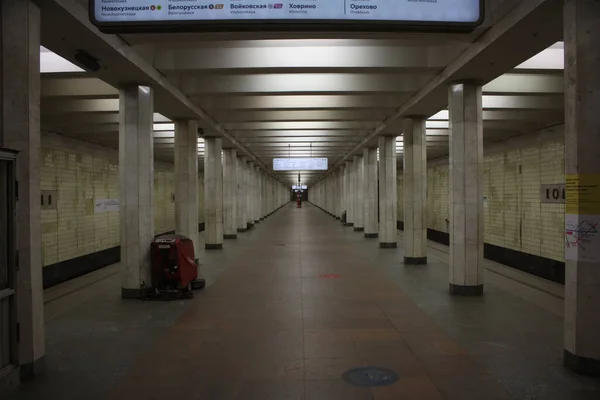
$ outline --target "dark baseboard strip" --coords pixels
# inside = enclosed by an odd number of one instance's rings
[[[379,246],[380,248],[389,249],[393,249],[397,248],[397,242],[387,242],[389,243],[384,242],[380,242]]]
[[[449,283],[449,290],[450,294],[454,295],[465,296],[479,296],[483,295],[483,284],[474,286],[470,286],[456,285]]]
[[[364,236],[366,238],[372,239],[373,238],[378,238],[378,233],[365,233]]]
[[[237,228],[237,232],[240,233],[247,232],[247,228]]]
[[[432,229],[427,229],[427,239],[444,245],[449,246],[450,241],[448,233],[439,231]]]
[[[221,243],[212,244],[206,243],[205,245],[205,249],[208,250],[220,250],[223,248],[223,244]]]
[[[254,226],[254,224],[249,222],[247,224],[247,230],[251,230]]]
[[[485,243],[484,246],[484,256],[485,258],[499,263],[540,277],[561,284],[565,284],[565,263],[558,261],[497,246]]]
[[[364,232],[364,227],[354,227],[354,231],[357,232]]]
[[[485,243],[484,246],[484,258],[531,274],[557,283],[565,284],[565,263],[563,262],[519,251]],[[447,246],[449,246],[450,238],[448,233],[431,229],[427,229],[427,239]],[[398,221],[398,225],[403,225],[402,221]]]
[[[120,262],[120,246],[114,247],[67,260],[43,267],[43,288],[46,289],[67,281],[95,271],[116,263]]]
[[[427,264],[427,257],[404,257],[404,264],[415,265],[422,265]]]
[[[224,233],[223,238],[228,240],[237,239],[237,234],[225,234]]]
[[[255,220],[254,223],[257,224],[261,222],[260,220]]]
[[[345,225],[343,226],[352,227],[354,226],[354,223],[350,223],[347,222],[343,224]]]
[[[600,360],[575,355],[568,351],[564,349],[563,362],[564,366],[579,374],[595,377],[600,377]]]

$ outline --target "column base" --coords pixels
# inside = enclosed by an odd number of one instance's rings
[[[256,224],[260,223],[260,220],[255,220],[254,223]]]
[[[237,228],[237,232],[240,233],[247,232],[247,228]]]
[[[449,291],[451,295],[468,296],[483,296],[483,284],[474,286],[470,286],[456,285],[449,283]]]
[[[225,239],[237,239],[237,234],[224,234],[223,237]]]
[[[364,227],[354,227],[354,231],[357,232],[364,232]]]
[[[579,374],[589,376],[596,377],[600,377],[600,360],[579,356],[573,354],[567,350],[564,350],[563,359],[563,365],[567,368]]]
[[[404,264],[416,265],[420,265],[427,264],[427,257],[404,257]]]
[[[354,225],[354,223],[349,222],[351,223],[346,222],[345,224],[344,222],[344,226],[351,227],[355,226]]]
[[[206,243],[205,245],[205,249],[208,250],[220,250],[223,248],[223,244],[222,243],[212,244]]]
[[[46,359],[45,355],[29,363],[21,364],[19,367],[19,378],[21,382],[30,381],[34,379],[38,376],[43,374],[46,370]]]
[[[364,237],[370,239],[374,238],[378,238],[378,233],[366,233],[365,232]]]
[[[254,226],[254,224],[252,223],[247,223],[247,230],[251,230]]]
[[[395,248],[393,249],[397,248],[397,242],[380,242],[379,245],[380,248],[384,248],[388,249]]]

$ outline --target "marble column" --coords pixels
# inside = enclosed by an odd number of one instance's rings
[[[380,248],[397,248],[397,190],[396,151],[396,136],[381,136],[379,139],[379,155],[380,159],[379,164],[379,208],[380,212],[379,231],[379,240]]]
[[[378,177],[377,164],[377,148],[366,148],[363,150],[364,190],[364,204],[363,208],[364,216],[364,238],[378,238],[379,225],[377,213],[378,207],[378,188],[377,181]]]
[[[355,218],[354,231],[359,232],[364,232],[364,173],[363,156],[362,155],[358,156],[354,156],[355,184],[355,193],[354,197],[355,209]]]
[[[174,160],[175,184],[175,229],[176,233],[186,236],[192,240],[194,245],[195,257],[197,264],[200,258],[199,254],[203,249],[200,248],[198,237],[198,125],[196,121],[190,120],[182,120],[180,121],[175,121],[174,144],[175,149]]]
[[[254,167],[254,163],[249,161],[246,165],[245,173],[246,175],[245,184],[246,190],[247,212],[246,216],[247,218],[247,229],[249,230],[254,227],[254,194],[253,181]]]
[[[403,170],[404,180],[403,192],[404,216],[404,264],[427,264],[427,170],[426,147],[426,122],[424,118],[408,118],[403,121],[404,141],[404,166]]]
[[[345,193],[346,201],[346,226],[354,227],[354,200],[353,196],[355,191],[354,188],[354,170],[352,161],[346,161],[345,177],[346,183],[346,195]]]
[[[343,212],[345,208],[344,205],[344,167],[343,165],[338,168],[337,174],[337,206],[338,210],[337,214],[340,221]]]
[[[223,239],[237,239],[237,233],[238,221],[237,216],[237,193],[238,189],[237,180],[237,151],[234,149],[225,149],[223,152]]]
[[[259,165],[255,165],[254,174],[254,223],[260,223],[260,218],[261,198],[260,175],[261,174]]]
[[[344,164],[340,166],[340,177],[342,193],[341,192],[342,214],[346,212],[346,221],[348,221],[348,166],[345,162]]]
[[[20,367],[20,371],[5,377],[7,382],[18,381],[18,372],[22,380],[29,380],[45,371],[44,307],[42,267],[42,238],[40,196],[40,45],[40,10],[35,1],[25,0],[2,0],[0,4],[0,72],[0,89],[2,93],[0,112],[0,147],[18,151],[16,162],[16,174],[19,181],[16,224],[16,246],[19,252],[19,270],[15,285],[16,311],[20,326],[20,339],[17,345],[16,361]]]
[[[600,377],[600,256],[600,235],[597,228],[600,224],[600,104],[600,5],[599,1],[579,0],[565,1],[564,10],[565,74],[565,149],[566,181],[565,232],[566,242],[564,360],[565,366],[581,374]]]
[[[244,183],[246,178],[245,173],[245,160],[240,157],[236,157],[236,202],[237,206],[236,217],[236,222],[237,232],[247,232],[247,205],[245,189],[245,185]]]
[[[154,191],[153,186],[154,179],[153,156],[153,89],[142,86],[130,86],[120,90],[119,157],[120,181],[120,244],[122,275],[122,298],[142,298],[146,290],[152,288],[150,250],[150,245],[154,237],[153,200]]]
[[[449,87],[449,152],[450,234],[450,254],[449,289],[451,294],[464,295],[483,295],[483,247],[484,243],[483,230],[484,211],[483,206],[483,154],[482,91],[481,86],[471,83],[455,83]]]
[[[261,180],[261,199],[262,197],[261,206],[261,220],[263,220],[268,217],[267,216],[268,213],[267,208],[267,176],[263,173],[260,174]]]
[[[204,168],[205,180],[204,191],[205,213],[205,248],[208,250],[215,250],[222,249],[223,245],[223,180],[222,157],[222,138],[218,137],[205,137],[205,149]]]

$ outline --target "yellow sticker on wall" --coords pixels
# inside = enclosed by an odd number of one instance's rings
[[[566,201],[565,212],[568,214],[600,214],[600,174],[575,174],[573,175],[566,175]]]

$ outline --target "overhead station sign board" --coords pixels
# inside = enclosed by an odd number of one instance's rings
[[[273,171],[296,171],[319,170],[328,170],[328,158],[274,158],[273,161]]]
[[[292,188],[292,190],[307,190],[307,185],[293,185]]]
[[[461,28],[474,28],[484,20],[484,0],[90,0],[90,20],[105,32],[136,32],[214,30],[272,30],[276,29],[295,30],[356,30],[379,31],[399,29],[408,26],[418,27]]]

